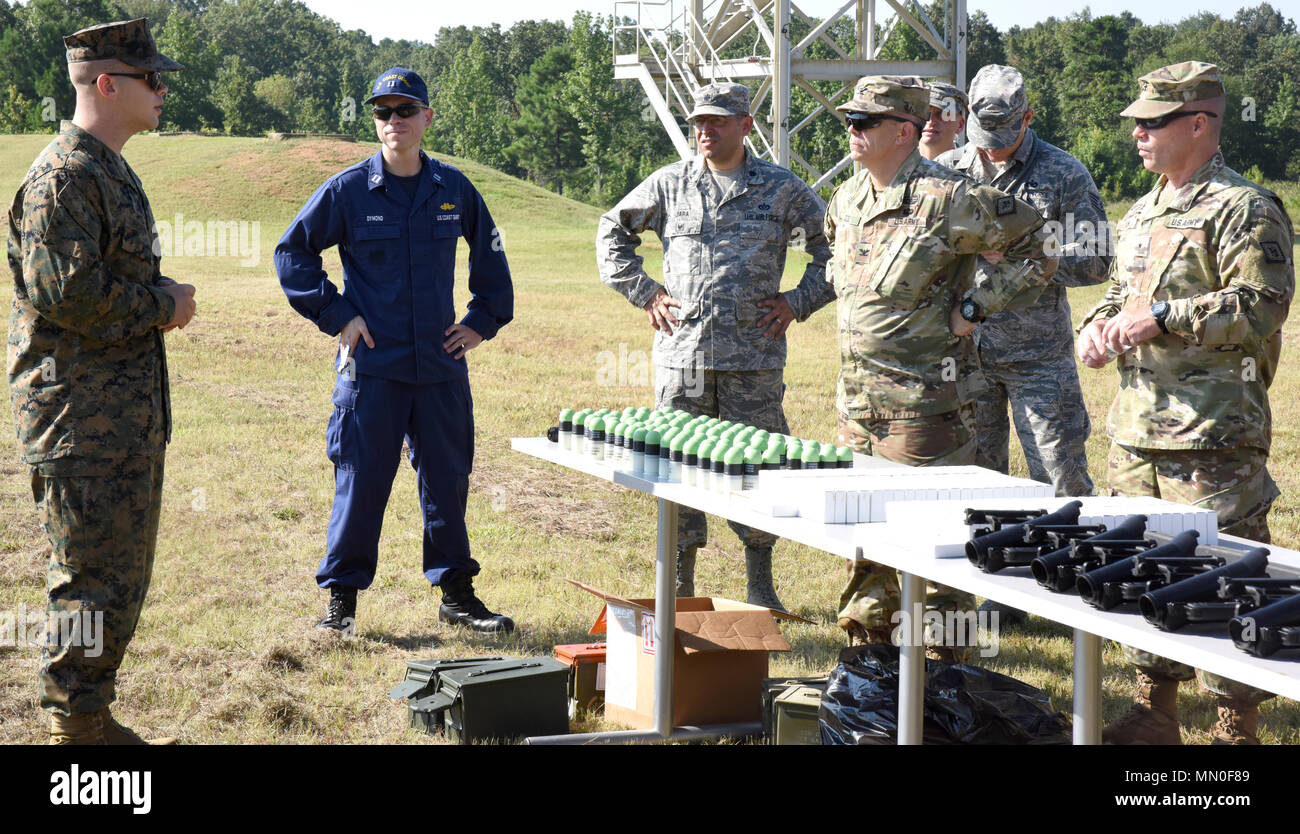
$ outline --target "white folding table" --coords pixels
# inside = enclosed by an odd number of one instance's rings
[[[921,610],[927,580],[951,586],[1067,625],[1074,629],[1074,743],[1099,744],[1101,733],[1101,639],[1112,639],[1300,701],[1300,662],[1286,658],[1255,658],[1235,648],[1222,626],[1217,639],[1202,632],[1160,632],[1135,613],[1099,611],[1072,594],[1056,594],[1039,587],[1021,568],[985,575],[963,557],[936,557],[930,548],[909,548],[887,524],[823,524],[796,517],[776,517],[750,509],[747,499],[683,484],[648,480],[579,453],[565,450],[544,438],[514,438],[510,446],[519,452],[654,496],[658,503],[655,638],[660,645],[672,645],[675,628],[677,506],[686,506],[750,526],[850,560],[867,559],[902,571],[901,604],[903,611]],[[920,640],[905,640],[900,649],[899,744],[920,744],[922,739],[925,650]],[[655,732],[666,739],[672,736],[672,652],[658,652],[655,659]],[[1300,569],[1300,553],[1270,545],[1270,563]],[[1251,543],[1220,534],[1220,542]]]

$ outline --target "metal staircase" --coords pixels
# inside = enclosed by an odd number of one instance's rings
[[[834,108],[852,90],[855,80],[864,75],[919,75],[965,86],[966,0],[940,0],[943,15],[932,18],[917,0],[848,0],[821,21],[809,17],[791,0],[615,0],[613,41],[615,79],[637,79],[645,92],[647,108],[655,114],[683,159],[694,156],[691,131],[684,127],[693,92],[701,85],[730,80],[748,85],[756,128],[748,141],[753,153],[781,165],[803,170],[815,189],[830,183],[853,162],[847,155],[827,171],[819,171],[792,148],[790,139],[823,114],[842,120]],[[909,28],[935,52],[932,59],[913,61],[881,61],[882,49],[901,27]],[[855,45],[847,51],[827,33],[841,19],[854,20]],[[805,91],[815,102],[811,110],[791,124],[791,85]],[[814,42],[827,46],[836,57],[812,60],[805,55]],[[791,43],[791,23],[796,18],[810,29],[798,43]],[[839,81],[839,89],[827,97],[813,81]],[[877,15],[877,5],[892,13],[886,21]]]

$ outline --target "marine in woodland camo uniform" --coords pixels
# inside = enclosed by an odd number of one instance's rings
[[[40,706],[63,716],[100,712],[114,700],[116,672],[137,625],[151,575],[161,503],[165,449],[172,430],[163,328],[173,319],[177,302],[160,287],[173,282],[161,275],[154,243],[154,218],[139,179],[121,155],[73,122],[63,122],[58,136],[40,153],[20,185],[9,212],[8,262],[14,286],[8,341],[8,378],[21,458],[30,468],[32,493],[52,548],[47,576],[48,614],[88,617],[91,630],[103,616],[102,653],[52,629],[41,655]],[[157,53],[144,20],[87,29],[66,38],[68,63],[115,58],[144,70],[175,70],[181,66]]]
[[[1108,293],[1084,318],[1080,331],[1096,319],[1109,319],[1125,309],[1148,310],[1156,302],[1168,302],[1163,333],[1118,355],[1120,386],[1108,416],[1106,432],[1112,443],[1107,464],[1111,495],[1154,496],[1217,511],[1221,531],[1268,544],[1267,512],[1279,492],[1265,466],[1272,437],[1268,389],[1274,377],[1282,345],[1282,328],[1295,290],[1291,221],[1279,197],[1228,168],[1218,152],[1180,188],[1172,188],[1164,177],[1130,208],[1117,227],[1117,252]],[[1174,105],[1224,96],[1216,66],[1187,61],[1143,76],[1140,101]],[[1192,667],[1125,646],[1126,658],[1141,668],[1181,680],[1193,677]],[[1271,695],[1207,672],[1199,674],[1202,684],[1213,693],[1259,701]],[[1127,110],[1124,114],[1147,117],[1171,111],[1166,107],[1161,113]]]
[[[1088,473],[1085,446],[1091,427],[1078,376],[1067,287],[1094,285],[1106,281],[1111,261],[1106,216],[1098,189],[1085,167],[1072,155],[1038,138],[1023,122],[1028,109],[1022,76],[1014,68],[990,64],[979,71],[970,86],[972,103],[967,145],[944,154],[936,161],[1034,205],[1046,222],[1055,221],[1062,244],[1059,269],[1032,305],[993,314],[976,328],[974,338],[982,371],[990,386],[976,400],[977,464],[1006,474],[1009,470],[1008,401],[1031,479],[1053,484],[1057,496],[1087,496],[1095,491]],[[979,149],[1009,148],[1020,142],[1009,161],[1001,165],[984,158]],[[988,264],[981,261],[976,274],[987,272]]]
[[[877,190],[865,169],[835,190],[825,215],[825,233],[834,248],[829,270],[837,296],[840,368],[836,401],[843,440],[856,450],[910,465],[961,465],[974,463],[975,444],[972,401],[985,387],[971,340],[953,335],[949,322],[954,307],[969,298],[983,316],[1031,298],[1053,274],[1057,260],[1047,254],[1048,233],[1032,205],[924,159],[914,148],[885,190]],[[891,617],[900,605],[895,570],[858,562],[841,597],[840,623],[851,630],[850,619],[865,629],[892,628]],[[907,114],[922,124],[928,116],[929,93],[911,78],[867,77],[859,81],[852,101],[837,108],[847,112]],[[970,286],[975,253],[993,250],[1005,253],[1005,260],[989,272],[983,286]],[[971,595],[944,588],[927,596],[927,605],[943,608],[974,608]]]
[[[597,258],[602,281],[641,309],[663,288],[683,304],[674,315],[680,323],[671,334],[658,330],[654,343],[656,405],[743,423],[772,432],[789,433],[783,408],[786,337],[769,338],[757,324],[767,313],[757,302],[778,295],[789,246],[803,249],[813,256],[798,285],[783,294],[797,321],[803,321],[835,298],[824,272],[831,251],[822,233],[823,201],[799,178],[787,169],[757,158],[747,151],[736,183],[723,186],[725,178],[712,176],[703,156],[672,164],[656,171],[601,218],[597,238]],[[748,93],[742,85],[709,85],[697,93],[695,113],[748,113]],[[663,241],[663,286],[647,275],[635,250],[648,229]],[[708,540],[705,515],[684,507],[679,512],[679,549],[702,545]],[[733,522],[727,522],[748,548],[770,548],[777,537]]]

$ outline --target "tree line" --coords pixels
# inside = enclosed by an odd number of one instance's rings
[[[677,157],[637,83],[613,79],[613,18],[579,13],[569,22],[530,20],[509,27],[443,27],[432,42],[384,39],[377,44],[361,30],[347,31],[294,0],[33,0],[21,6],[0,0],[0,132],[53,132],[73,111],[74,95],[67,78],[61,36],[89,25],[125,18],[149,17],[160,49],[186,66],[171,77],[161,129],[253,136],[272,131],[340,133],[373,140],[373,125],[363,101],[377,73],[396,64],[413,68],[428,82],[435,120],[424,137],[428,150],[466,157],[587,202],[609,206],[654,169]],[[1129,13],[1094,17],[1087,11],[1001,32],[979,11],[969,18],[968,77],[986,63],[1011,63],[1025,75],[1037,135],[1071,152],[1088,166],[1107,200],[1137,196],[1153,182],[1133,150],[1132,123],[1115,116],[1137,93],[1136,77],[1164,64],[1193,59],[1217,63],[1223,72],[1229,103],[1222,139],[1229,165],[1254,177],[1300,179],[1300,39],[1294,22],[1266,3],[1239,11],[1229,21],[1205,12],[1172,24],[1145,24]],[[820,170],[830,168],[847,150],[841,123],[824,114],[795,134],[791,149]],[[902,25],[887,42],[884,59],[933,58],[930,47]],[[826,34],[847,51],[854,45],[852,22],[840,20]],[[792,94],[792,122],[814,108],[814,97],[797,88]],[[791,37],[799,40],[818,22],[795,18]],[[809,58],[834,58],[832,48],[819,41],[805,55]],[[841,86],[835,82],[811,82],[823,96],[833,96]],[[723,57],[746,55],[750,45],[736,42]]]

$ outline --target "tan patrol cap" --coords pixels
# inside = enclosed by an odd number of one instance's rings
[[[913,76],[866,76],[859,79],[855,86],[851,100],[838,106],[837,110],[843,112],[858,112],[870,114],[893,113],[909,117],[919,125],[924,125],[929,119],[930,90],[920,78]]]
[[[1226,94],[1216,65],[1197,61],[1187,61],[1159,68],[1139,78],[1140,97],[1120,113],[1120,117],[1154,118],[1175,112],[1188,103],[1221,97]]]
[[[73,63],[113,59],[142,70],[173,71],[181,69],[182,65],[160,53],[149,31],[147,17],[133,20],[113,22],[83,29],[64,37],[67,63]]]

